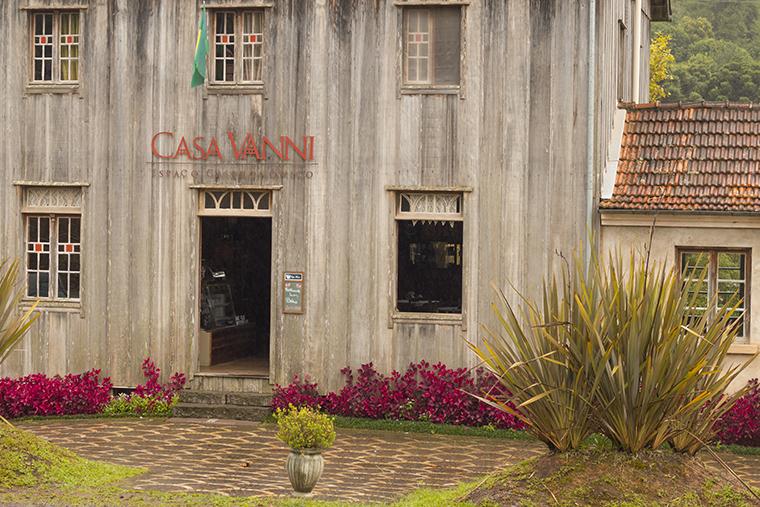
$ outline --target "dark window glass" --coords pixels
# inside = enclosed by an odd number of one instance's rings
[[[402,312],[445,313],[461,313],[462,301],[462,266],[463,226],[462,222],[427,222],[400,220],[398,224],[398,260],[397,309]]]

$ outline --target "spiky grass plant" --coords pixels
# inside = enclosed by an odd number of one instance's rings
[[[32,304],[30,308],[23,312],[18,311],[23,293],[18,280],[18,261],[9,262],[4,260],[0,265],[0,364],[4,361],[15,345],[25,334],[39,315],[35,310],[37,303]]]
[[[487,336],[480,345],[469,343],[471,348],[497,376],[512,394],[510,399],[515,408],[500,400],[485,396],[482,400],[510,413],[524,422],[529,432],[545,443],[551,450],[562,451],[576,449],[595,429],[593,415],[594,403],[606,360],[612,349],[604,350],[604,344],[596,337],[586,333],[588,328],[574,324],[581,320],[582,307],[578,304],[577,295],[582,294],[590,301],[599,301],[599,290],[596,279],[583,277],[582,263],[576,259],[574,277],[569,274],[569,266],[563,271],[560,284],[554,279],[544,284],[541,310],[525,298],[519,314],[502,291],[497,290],[500,302],[491,306],[500,324],[498,329],[485,328]],[[593,320],[601,317],[593,310],[585,316]]]
[[[544,285],[541,310],[524,298],[519,317],[503,293],[499,292],[500,304],[493,307],[500,325],[498,332],[488,329],[481,345],[469,344],[512,394],[513,410],[502,399],[490,402],[524,420],[530,432],[556,451],[575,449],[593,430],[603,432],[620,449],[634,454],[646,448],[657,449],[668,441],[679,451],[694,453],[711,438],[714,423],[738,395],[726,396],[726,388],[751,361],[723,370],[723,362],[737,331],[731,323],[737,308],[736,300],[699,316],[691,313],[697,295],[681,282],[677,271],[655,263],[633,250],[627,263],[619,253],[609,256],[607,263],[592,255],[588,269],[577,255],[572,266],[563,270],[561,286],[554,281]],[[697,283],[704,283],[704,272]]]
[[[722,371],[724,359],[736,335],[736,326],[729,323],[737,310],[735,299],[718,309],[715,299],[708,305],[714,309],[695,316],[690,309],[696,306],[696,297],[707,273],[699,272],[691,288],[681,281],[678,272],[661,264],[652,264],[646,256],[632,252],[626,264],[619,253],[611,254],[607,263],[594,262],[590,270],[599,281],[604,319],[604,342],[613,347],[597,397],[598,409],[595,413],[601,430],[622,450],[635,453],[645,448],[657,449],[667,442],[678,442],[677,448],[695,450],[696,441],[684,437],[690,433],[704,435],[723,412],[725,390],[736,376],[749,363]],[[599,326],[586,319],[582,324],[591,332]]]

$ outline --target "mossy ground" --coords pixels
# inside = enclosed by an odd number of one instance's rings
[[[146,469],[94,462],[79,457],[72,452],[51,443],[28,432],[16,428],[0,422],[0,489],[5,490],[16,488],[50,485],[80,487],[96,487],[143,473]]]
[[[734,507],[758,505],[755,499],[743,486],[726,476],[716,476],[715,472],[706,468],[699,459],[682,455],[668,450],[643,452],[635,456],[608,449],[589,448],[580,451],[544,456],[527,460],[487,479],[467,495],[467,500],[480,507],[493,505],[528,507],[548,505],[565,506],[600,506],[638,507],[661,506],[684,507],[700,506],[713,507]]]

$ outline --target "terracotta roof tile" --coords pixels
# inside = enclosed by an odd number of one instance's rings
[[[615,184],[612,197],[601,202],[601,209],[685,211],[760,212],[760,105],[728,103],[659,104],[623,105],[627,112]]]

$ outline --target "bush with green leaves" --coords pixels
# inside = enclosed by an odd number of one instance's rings
[[[291,405],[286,409],[278,409],[274,415],[277,422],[278,430],[277,437],[293,450],[316,449],[326,449],[332,446],[336,436],[333,418],[316,410],[306,407],[299,408]]]
[[[135,415],[139,416],[160,417],[167,417],[172,415],[173,408],[178,402],[180,396],[176,395],[169,402],[159,396],[147,396],[145,397],[132,395],[120,394],[112,399],[103,409],[103,414],[110,416]]]
[[[576,450],[584,439],[595,431],[605,434],[620,450],[635,453],[647,448],[656,449],[669,442],[678,451],[694,454],[714,438],[714,423],[745,390],[726,395],[728,386],[754,358],[731,368],[722,365],[737,332],[737,297],[720,306],[714,299],[701,314],[693,312],[706,273],[689,274],[690,284],[683,284],[677,271],[649,260],[648,256],[632,250],[627,263],[619,253],[610,255],[606,262],[592,255],[588,268],[578,255],[563,271],[560,283],[553,279],[544,285],[541,307],[523,297],[521,310],[517,310],[500,291],[501,304],[493,307],[500,325],[496,330],[489,329],[482,343],[470,346],[512,394],[513,409],[502,400],[488,400],[523,420],[529,431],[556,451]]]

